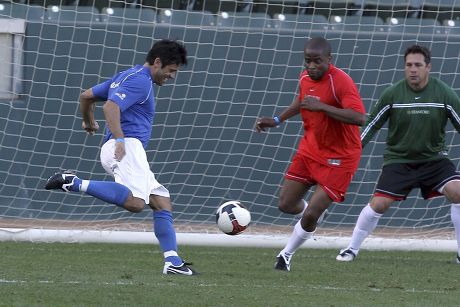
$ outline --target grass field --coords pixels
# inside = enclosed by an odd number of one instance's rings
[[[162,275],[162,257],[158,245],[104,244],[28,243],[0,242],[1,257],[0,268],[0,306],[195,306],[460,306],[460,265],[455,264],[453,253],[362,251],[358,259],[351,263],[335,262],[336,250],[301,249],[295,254],[290,273],[275,271],[272,267],[278,249],[248,248],[221,248],[189,246],[182,246],[180,252],[186,260],[194,262],[194,268],[202,274],[193,277]]]

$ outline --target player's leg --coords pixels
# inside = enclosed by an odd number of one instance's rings
[[[104,201],[118,206],[135,213],[142,211],[148,199],[148,186],[144,184],[142,180],[137,180],[129,175],[134,173],[141,177],[143,172],[131,172],[132,169],[141,170],[146,168],[149,172],[149,166],[142,145],[138,140],[130,138],[126,140],[126,155],[121,162],[114,160],[114,141],[110,140],[103,145],[100,156],[102,165],[109,175],[115,177],[115,182],[109,181],[85,180],[80,179],[73,173],[68,171],[57,173],[48,179],[45,188],[49,190],[54,189],[60,189],[66,192],[83,192]],[[145,156],[142,160],[142,152]]]
[[[295,225],[292,233],[285,247],[280,252],[277,257],[277,260],[275,264],[275,269],[281,270],[290,271],[290,263],[293,255],[308,239],[312,238],[316,229],[317,222],[320,217],[330,205],[333,202],[329,195],[325,192],[321,186],[318,185],[310,200],[309,204],[302,217]]]
[[[305,195],[311,186],[304,183],[286,178],[284,181],[280,191],[279,202],[279,209],[283,212],[293,214],[298,214],[304,211],[305,204],[302,199]],[[298,223],[300,226],[300,219],[295,226],[286,246],[276,257],[275,269],[287,271],[290,271],[290,262],[293,255],[298,248],[307,238],[298,237],[297,233]]]
[[[80,179],[74,174],[68,171],[57,173],[49,178],[45,186],[46,190],[56,189],[60,189],[66,192],[83,192],[87,194],[109,203],[114,204],[131,212],[138,213],[144,208],[144,202],[142,199],[134,197],[129,189],[125,186],[116,182],[107,181],[85,180]]]
[[[435,161],[431,161],[423,164],[423,167],[420,171],[420,176],[422,180],[420,185],[422,194],[425,199],[441,195],[443,195],[452,203],[451,208],[451,218],[454,226],[457,242],[458,251],[457,249],[456,263],[460,263],[460,174],[457,173],[456,167],[448,158]]]
[[[339,261],[352,261],[358,254],[361,246],[364,241],[375,229],[377,225],[379,220],[385,211],[389,208],[391,204],[394,200],[390,198],[382,197],[378,196],[372,198],[369,204],[363,208],[359,216],[353,231],[350,243],[345,249],[341,250],[339,254],[336,258]]]
[[[155,235],[159,242],[160,247],[163,253],[165,262],[163,270],[163,274],[178,274],[191,276],[197,274],[197,272],[190,268],[189,263],[185,263],[178,253],[178,250],[176,238],[176,232],[173,223],[172,206],[169,191],[162,185],[156,181],[154,174],[150,171],[149,183],[152,188],[149,200],[149,205],[153,211],[153,228]]]
[[[294,186],[298,184],[298,181],[293,181],[293,187],[291,187],[287,179],[281,190],[279,201],[279,210],[285,213],[296,215],[301,218],[309,205],[307,201],[303,199],[303,197],[309,189],[311,185],[309,183],[301,184],[300,189],[301,189],[300,193],[296,194]],[[320,216],[317,221],[318,225],[322,223],[327,213],[326,209]],[[303,195],[300,198],[295,195]]]
[[[398,163],[384,166],[380,175],[374,195],[369,204],[362,209],[352,234],[351,240],[348,246],[340,251],[336,258],[337,261],[353,261],[358,254],[362,244],[367,237],[374,231],[381,217],[394,201],[403,200],[410,191],[413,184],[417,179],[412,170],[408,165]]]
[[[441,191],[452,203],[451,206],[451,219],[454,226],[455,233],[457,242],[457,252],[456,263],[460,264],[460,180],[452,180],[445,185]]]

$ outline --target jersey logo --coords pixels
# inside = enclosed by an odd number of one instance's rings
[[[416,100],[417,100],[421,98],[422,97],[418,96],[413,98],[415,99]]]
[[[111,89],[118,87],[120,83],[121,82],[112,82],[110,86],[110,88],[113,88]]]
[[[117,96],[122,100],[124,100],[126,98],[126,94],[123,93],[119,94],[121,93],[115,93],[116,97]]]

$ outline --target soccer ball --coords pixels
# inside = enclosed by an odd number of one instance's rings
[[[251,215],[249,211],[238,201],[229,201],[224,203],[217,209],[216,216],[216,222],[219,229],[226,234],[231,235],[235,235],[239,234],[245,230],[249,225],[251,221]]]

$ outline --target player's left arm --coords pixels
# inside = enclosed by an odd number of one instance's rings
[[[335,119],[345,123],[355,125],[362,126],[366,121],[365,114],[359,112],[351,108],[338,108],[324,103],[320,101],[318,97],[314,96],[306,95],[301,104],[301,108],[307,109],[310,111],[318,112],[322,112]]]
[[[446,105],[447,111],[448,116],[451,122],[457,131],[460,133],[460,99],[456,93],[451,89],[450,88],[447,90],[443,92],[447,95],[446,100],[447,101],[445,105]]]
[[[300,107],[315,112],[322,112],[335,119],[344,123],[361,126],[365,123],[366,119],[364,106],[357,88],[352,79],[348,76],[344,76],[339,80],[335,80],[336,87],[335,88],[335,95],[342,108],[337,107],[321,102],[319,97],[306,95],[301,103]]]

